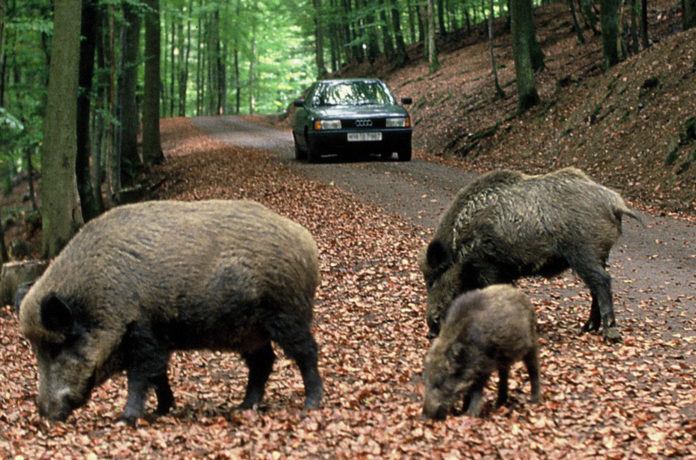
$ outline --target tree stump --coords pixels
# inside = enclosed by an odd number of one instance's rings
[[[2,305],[15,304],[15,308],[18,309],[19,305],[17,293],[25,294],[29,286],[44,272],[48,265],[46,261],[40,260],[25,260],[27,261],[10,262],[3,265],[0,274],[0,302]]]

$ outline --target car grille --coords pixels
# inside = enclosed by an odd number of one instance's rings
[[[384,118],[380,118],[374,119],[365,118],[363,119],[358,119],[342,120],[342,128],[372,129],[385,128],[386,122]]]

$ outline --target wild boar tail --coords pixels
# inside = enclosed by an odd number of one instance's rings
[[[640,223],[642,227],[646,227],[644,220],[640,214],[634,210],[630,209],[624,203],[615,209],[615,215],[620,221],[623,215],[626,215],[634,219]]]

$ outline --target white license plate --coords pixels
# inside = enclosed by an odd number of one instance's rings
[[[358,132],[356,133],[347,133],[347,140],[350,142],[375,141],[382,141],[382,132]]]

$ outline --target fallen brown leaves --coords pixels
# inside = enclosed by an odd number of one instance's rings
[[[339,189],[302,179],[261,151],[226,147],[195,131],[185,119],[164,120],[163,131],[168,160],[161,170],[160,197],[182,200],[241,198],[257,200],[307,226],[320,246],[322,280],[316,302],[314,331],[321,348],[320,369],[325,381],[326,396],[321,409],[302,414],[303,388],[297,368],[285,358],[278,360],[270,380],[264,405],[259,411],[234,412],[243,392],[247,369],[233,353],[205,352],[174,353],[169,372],[177,406],[167,416],[154,417],[152,396],[147,416],[137,429],[113,425],[125,402],[126,382],[120,375],[95,390],[89,403],[63,423],[51,423],[39,418],[34,402],[36,391],[35,362],[27,343],[19,334],[16,318],[7,306],[0,315],[0,456],[105,458],[109,457],[322,458],[600,457],[611,458],[681,456],[696,456],[696,377],[694,373],[696,333],[694,318],[683,319],[687,326],[679,338],[664,339],[657,333],[666,321],[662,313],[678,310],[676,300],[658,299],[629,306],[636,315],[622,315],[629,307],[622,303],[625,286],[617,294],[617,313],[625,342],[614,346],[606,345],[598,335],[577,335],[579,326],[589,313],[589,297],[574,277],[558,278],[551,282],[525,281],[521,287],[533,297],[538,313],[541,348],[543,404],[529,405],[529,386],[522,366],[512,368],[509,406],[495,410],[492,406],[494,384],[488,387],[483,420],[454,415],[441,422],[424,421],[420,416],[422,359],[428,345],[423,317],[424,288],[415,260],[428,235],[400,219],[360,202]],[[693,296],[679,302],[695,302]]]

